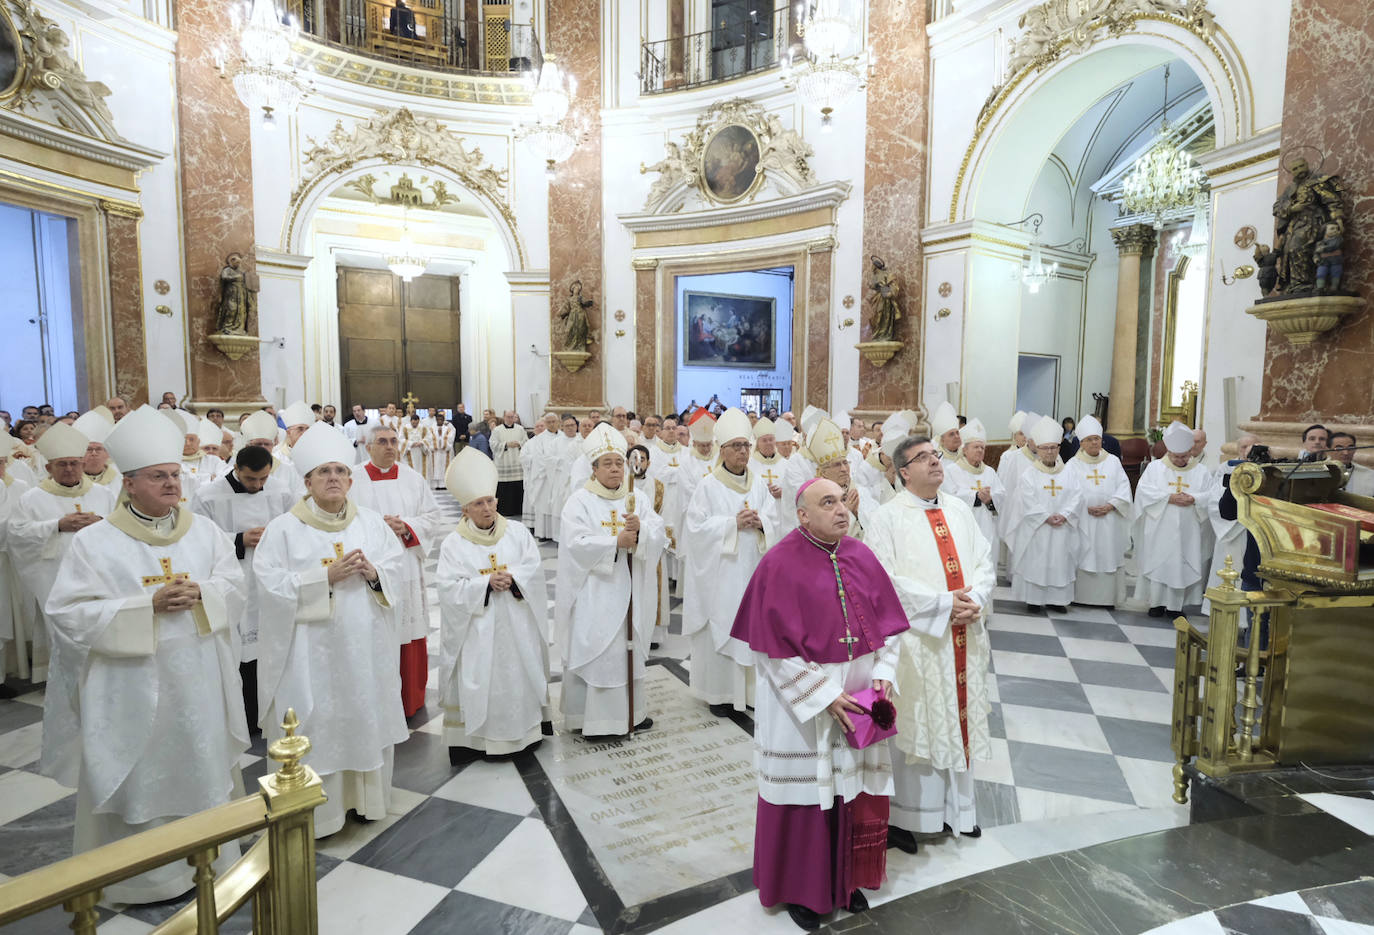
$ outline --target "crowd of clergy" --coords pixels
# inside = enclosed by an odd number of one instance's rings
[[[995,467],[986,462],[988,431],[941,402],[925,422],[908,409],[872,425],[812,408],[772,420],[735,409],[636,419],[622,407],[578,417],[548,413],[527,431],[513,412],[487,414],[467,445],[469,419],[355,407],[347,423],[305,404],[247,413],[232,426],[217,409],[196,417],[166,400],[156,409],[118,400],[50,422],[32,444],[0,432],[0,644],[6,675],[45,682],[41,772],[78,790],[77,852],[222,803],[243,791],[237,763],[257,730],[274,740],[293,711],[328,799],[314,816],[317,837],[387,813],[394,753],[426,699],[432,585],[440,624],[436,686],[452,761],[529,751],[558,724],[589,742],[620,740],[653,727],[644,667],[667,631],[670,596],[681,597],[690,691],[715,717],[752,718],[759,791],[754,876],[764,905],[782,905],[807,930],[836,908],[866,909],[862,890],[882,883],[888,847],[915,853],[921,840],[980,833],[973,796],[977,764],[990,758],[988,623],[1000,565],[1030,612],[1128,603],[1162,616],[1199,603],[1225,557],[1243,554],[1245,533],[1226,506],[1225,467],[1208,458],[1205,435],[1174,422],[1162,432],[1166,455],[1146,464],[1135,490],[1096,418],[1078,421],[1071,450],[1055,419],[1017,412],[1008,426],[1013,440]],[[192,886],[189,867],[152,870],[106,891],[113,903],[173,898]],[[547,596],[539,540],[558,544],[554,600]],[[456,527],[446,526],[434,490],[443,486],[463,509]],[[556,713],[549,692],[555,657],[562,666]]]

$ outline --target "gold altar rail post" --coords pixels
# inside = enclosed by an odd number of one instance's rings
[[[293,710],[288,709],[283,725],[286,735],[270,744],[267,755],[282,765],[275,773],[259,779],[260,792],[83,853],[0,884],[0,927],[60,905],[73,915],[72,930],[79,935],[95,935],[98,918],[96,908],[105,887],[183,858],[194,867],[195,899],[154,931],[154,935],[209,935],[252,898],[253,931],[259,935],[315,935],[318,929],[313,810],[325,801],[320,778],[300,761],[311,747],[308,738],[294,734],[299,724]],[[222,845],[258,831],[266,832],[218,881],[212,865]]]

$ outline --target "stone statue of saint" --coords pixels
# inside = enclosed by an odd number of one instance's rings
[[[257,294],[260,288],[256,273],[245,269],[242,254],[236,252],[227,257],[225,266],[220,271],[220,295],[215,333],[230,335],[246,335],[250,315],[257,310]]]
[[[896,340],[897,321],[902,317],[897,300],[901,289],[894,274],[886,269],[885,262],[879,257],[875,255],[871,257],[872,270],[869,277],[869,283],[873,308],[871,320],[872,332],[871,340],[875,342],[890,342]]]
[[[585,351],[593,342],[587,310],[594,306],[594,302],[583,297],[581,280],[576,280],[570,285],[568,297],[564,299],[558,317],[566,322],[567,329],[563,350],[572,351]]]
[[[1332,174],[1318,176],[1313,173],[1306,159],[1299,157],[1292,160],[1287,167],[1293,178],[1273,206],[1276,234],[1275,251],[1278,255],[1278,291],[1285,295],[1312,293],[1317,286],[1319,260],[1317,256],[1319,242],[1328,237],[1327,225],[1335,225],[1337,234],[1343,234],[1346,210],[1343,202],[1344,188],[1340,176]]]

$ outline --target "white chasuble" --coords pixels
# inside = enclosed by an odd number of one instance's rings
[[[44,607],[57,575],[60,564],[69,550],[76,533],[59,531],[58,524],[64,516],[76,512],[91,513],[107,518],[115,507],[116,493],[107,487],[93,483],[85,476],[76,487],[62,487],[49,478],[20,495],[9,519],[9,546],[24,586],[40,607]]]
[[[199,453],[191,457],[184,457],[181,463],[182,485],[181,505],[187,505],[194,491],[217,479],[230,469],[218,456]]]
[[[1020,473],[1018,492],[1015,499],[1016,524],[1012,538],[1012,552],[1009,567],[1013,578],[1014,596],[1031,604],[1042,603],[1066,604],[1072,601],[1072,590],[1083,545],[1081,530],[1082,492],[1078,476],[1059,461],[1052,469],[1038,460]],[[1046,521],[1053,515],[1064,516],[1063,525],[1053,526]]]
[[[354,484],[348,496],[360,507],[371,510],[382,516],[391,515],[399,517],[408,529],[406,539],[397,539],[404,552],[400,573],[394,581],[397,589],[393,601],[395,606],[398,638],[402,644],[427,637],[430,629],[429,610],[424,578],[424,562],[442,530],[442,512],[431,488],[422,475],[403,464],[394,464],[391,472],[382,472],[368,461],[353,469]]]
[[[446,422],[442,425],[437,424],[430,426],[432,449],[429,461],[429,469],[427,479],[431,487],[438,488],[443,487],[446,472],[454,453],[456,431],[452,423]]]
[[[955,460],[947,460],[941,490],[971,507],[975,521],[989,543],[995,560],[998,554],[1001,538],[999,521],[1001,514],[1008,506],[1006,490],[998,473],[984,463],[974,467],[961,457]],[[990,504],[983,502],[979,495],[982,490],[989,490]]]
[[[550,527],[548,506],[552,489],[559,481],[557,471],[559,464],[557,456],[560,434],[544,431],[532,437],[520,450],[520,461],[524,478],[523,519],[526,526],[534,530],[537,538],[550,538]]]
[[[240,663],[257,660],[260,607],[257,582],[252,567],[255,549],[244,544],[243,533],[253,529],[265,527],[275,518],[285,513],[293,506],[295,499],[286,482],[274,475],[269,475],[263,488],[256,493],[237,492],[228,477],[221,477],[197,490],[191,499],[190,508],[194,512],[209,519],[232,538],[239,565],[244,577],[245,606],[236,626]]]
[[[331,801],[316,812],[316,837],[337,831],[350,807],[366,818],[384,817],[389,798],[392,747],[409,737],[401,700],[396,627],[393,606],[404,576],[402,546],[379,514],[349,502],[343,515],[325,517],[311,501],[302,501],[269,524],[253,558],[261,599],[258,690],[261,723],[268,740],[282,735],[278,725],[289,707],[296,711],[301,733],[311,740],[310,764],[326,781],[325,790]],[[330,586],[327,575],[330,563],[358,548],[378,572],[379,589],[372,588],[361,575],[352,575]]]
[[[9,538],[10,521],[15,514],[20,496],[31,487],[8,472],[0,480],[0,683],[11,674],[31,680],[30,657],[27,647],[44,628],[36,601],[23,585],[18,563],[14,558]],[[44,633],[38,640],[44,654],[41,665],[47,669],[47,641]]]
[[[436,572],[436,586],[441,614],[441,651],[437,675],[446,745],[471,747],[490,755],[514,754],[540,739],[541,721],[547,720],[549,613],[545,581],[538,546],[527,528],[498,516],[491,532],[476,529],[467,518],[443,542]],[[495,572],[511,573],[515,588],[503,591],[489,590],[488,583]]]
[[[865,541],[888,571],[912,628],[897,637],[903,650],[897,668],[898,747],[910,761],[918,760],[935,768],[962,771],[970,769],[961,733],[954,637],[950,619],[953,601],[940,551],[927,510],[940,509],[958,557],[968,597],[982,608],[981,618],[965,627],[966,712],[970,758],[984,760],[991,758],[987,718],[990,708],[988,689],[989,645],[984,621],[991,615],[996,579],[995,564],[990,545],[977,526],[971,508],[942,491],[933,502],[921,500],[905,488],[878,510]]]
[[[800,486],[817,475],[817,466],[814,460],[804,449],[800,449],[788,459],[782,473],[782,502],[779,513],[780,524],[779,537],[787,534],[798,526],[796,511],[796,497]]]
[[[547,510],[546,529],[550,538],[556,541],[560,538],[560,523],[562,510],[573,490],[569,479],[573,464],[581,455],[581,436],[575,434],[570,437],[561,432],[557,437],[557,442],[552,446],[553,462],[550,468],[550,487],[543,509]],[[588,464],[588,476],[591,468]]]
[[[1014,548],[1013,538],[1017,522],[1016,512],[1019,507],[1019,482],[1021,474],[1037,460],[1034,446],[1028,444],[1020,448],[1009,448],[1003,452],[998,463],[997,472],[1005,492],[1007,501],[1004,507],[999,510],[1001,538],[1008,550],[1008,559]]]
[[[236,763],[249,744],[231,628],[242,609],[242,578],[230,538],[213,523],[180,509],[161,531],[146,526],[121,505],[117,515],[76,533],[46,604],[57,649],[45,700],[43,773],[78,790],[77,850],[87,850],[162,822],[212,808],[241,793]],[[106,890],[107,899],[145,902],[177,896],[191,886],[190,867],[163,867]],[[202,599],[191,611],[154,613],[152,598],[172,578],[198,583]],[[237,847],[226,850],[229,863],[237,857]]]
[[[1081,450],[1067,464],[1067,469],[1076,476],[1082,494],[1079,521],[1083,545],[1079,563],[1080,569],[1092,573],[1112,573],[1121,568],[1130,545],[1130,526],[1135,514],[1129,480],[1118,458],[1104,450],[1094,459]],[[1112,511],[1100,517],[1089,515],[1088,507],[1110,506]]]
[[[429,459],[431,444],[429,428],[423,424],[415,426],[407,424],[402,427],[399,436],[401,460],[404,464],[423,478],[429,475]]]
[[[669,536],[669,550],[676,554],[682,538],[689,484],[687,464],[688,453],[681,445],[675,444],[668,446],[656,439],[647,446],[650,453],[650,460],[647,477],[663,482],[664,494],[661,515]]]
[[[776,486],[779,490],[779,496],[775,498],[770,494],[767,502],[775,530],[780,530],[782,526],[782,511],[784,504],[782,493],[782,476],[787,460],[780,454],[775,453],[770,459],[762,455],[755,449],[748,464],[749,470],[764,481],[766,487]],[[774,542],[779,537],[775,535]]]
[[[1136,517],[1133,533],[1141,583],[1149,593],[1159,595],[1164,604],[1151,603],[1172,610],[1181,610],[1183,606],[1163,599],[1164,593],[1159,588],[1167,589],[1171,598],[1189,603],[1200,601],[1203,581],[1208,571],[1207,550],[1210,537],[1207,496],[1212,473],[1200,463],[1191,463],[1180,471],[1165,456],[1148,464],[1137,486],[1135,501]],[[1185,506],[1171,503],[1168,498],[1177,493],[1190,494],[1194,499],[1193,504]]]

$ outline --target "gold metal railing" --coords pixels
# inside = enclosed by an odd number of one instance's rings
[[[0,927],[60,905],[73,916],[71,928],[78,935],[95,935],[97,923],[96,907],[105,887],[183,858],[194,867],[195,899],[156,929],[154,935],[218,933],[219,925],[252,899],[253,931],[259,935],[313,935],[318,932],[313,810],[325,801],[320,778],[300,761],[310,748],[308,738],[294,734],[299,722],[290,709],[282,725],[287,735],[269,745],[268,756],[282,765],[275,773],[259,779],[259,792],[59,862],[0,884]],[[246,854],[217,880],[213,865],[222,845],[260,831],[265,832]]]

